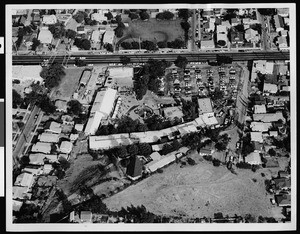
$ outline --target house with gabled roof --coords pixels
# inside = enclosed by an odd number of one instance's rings
[[[142,173],[143,164],[139,157],[137,156],[135,157],[130,157],[130,161],[126,169],[126,173],[131,179],[135,180],[141,177]]]

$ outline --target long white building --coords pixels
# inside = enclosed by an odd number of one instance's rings
[[[89,119],[85,128],[85,134],[90,135],[94,135],[97,130],[101,122],[102,118],[108,117],[110,115],[114,108],[114,104],[117,93],[117,91],[113,89],[109,88],[105,90],[97,93],[97,94],[91,110]]]

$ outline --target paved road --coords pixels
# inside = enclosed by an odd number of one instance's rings
[[[145,62],[150,58],[157,59],[164,59],[168,61],[174,61],[177,57],[179,55],[186,57],[188,61],[192,62],[212,60],[216,60],[216,56],[220,53],[213,52],[211,53],[191,52],[184,52],[180,53],[154,53],[132,54],[126,54],[126,56],[130,58],[132,63]],[[288,51],[275,51],[269,52],[263,51],[251,52],[222,52],[222,54],[227,56],[232,57],[233,61],[238,61],[257,60],[261,59],[270,60],[286,60],[290,59]],[[68,61],[68,64],[74,64],[76,58],[84,57],[86,62],[91,64],[96,63],[120,63],[120,58],[121,54],[98,54],[100,55],[86,54],[80,55],[76,54],[71,56]],[[18,56],[13,56],[13,65],[37,65],[41,64],[44,59],[48,59],[52,56],[29,55],[20,55]],[[57,55],[54,60],[52,57],[51,62],[63,63],[65,56],[62,55]]]
[[[15,148],[13,152],[13,157],[14,163],[17,163],[17,159],[22,155],[23,155],[24,145],[25,147],[26,143],[30,143],[31,139],[31,133],[34,131],[36,119],[35,120],[35,115],[39,113],[40,112],[40,108],[39,108],[36,106],[35,106],[32,111],[25,125],[24,124],[24,128],[16,144]]]

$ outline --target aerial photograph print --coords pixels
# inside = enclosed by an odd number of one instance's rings
[[[6,5],[6,226],[9,231],[115,231],[246,230],[296,230],[296,4],[249,4],[148,4],[107,5],[103,4],[63,5]]]

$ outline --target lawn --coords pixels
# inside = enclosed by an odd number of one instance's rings
[[[233,214],[244,215],[249,213],[258,217],[259,215],[270,216],[277,214],[276,217],[280,217],[280,208],[271,205],[270,198],[266,193],[264,186],[264,179],[258,170],[255,174],[250,170],[237,169],[238,175],[234,175],[223,166],[215,167],[210,163],[205,161],[199,162],[199,156],[194,156],[198,165],[180,168],[180,164],[174,164],[164,169],[162,174],[157,173],[135,185],[131,186],[119,193],[111,197],[104,200],[110,210],[119,210],[123,207],[130,206],[131,204],[135,206],[143,204],[150,212],[161,215],[182,215],[190,217],[213,217],[214,213],[221,212],[225,215],[235,215]],[[257,179],[257,182],[252,181],[253,178]]]
[[[128,21],[129,27],[124,30],[124,35],[119,42],[121,42],[127,39],[133,39],[138,41],[139,36],[141,41],[145,40],[156,41],[156,42],[161,41],[172,41],[178,38],[184,41],[184,31],[181,27],[180,22],[181,24],[181,19],[171,20],[166,20],[158,21],[152,18],[147,21],[137,20],[132,22],[130,19]]]
[[[62,79],[59,86],[56,88],[54,92],[52,97],[54,100],[58,99],[68,101],[70,100],[73,94],[76,90],[78,86],[79,81],[83,70],[84,70],[84,67],[79,68],[77,67],[71,67],[65,69],[66,74]]]

